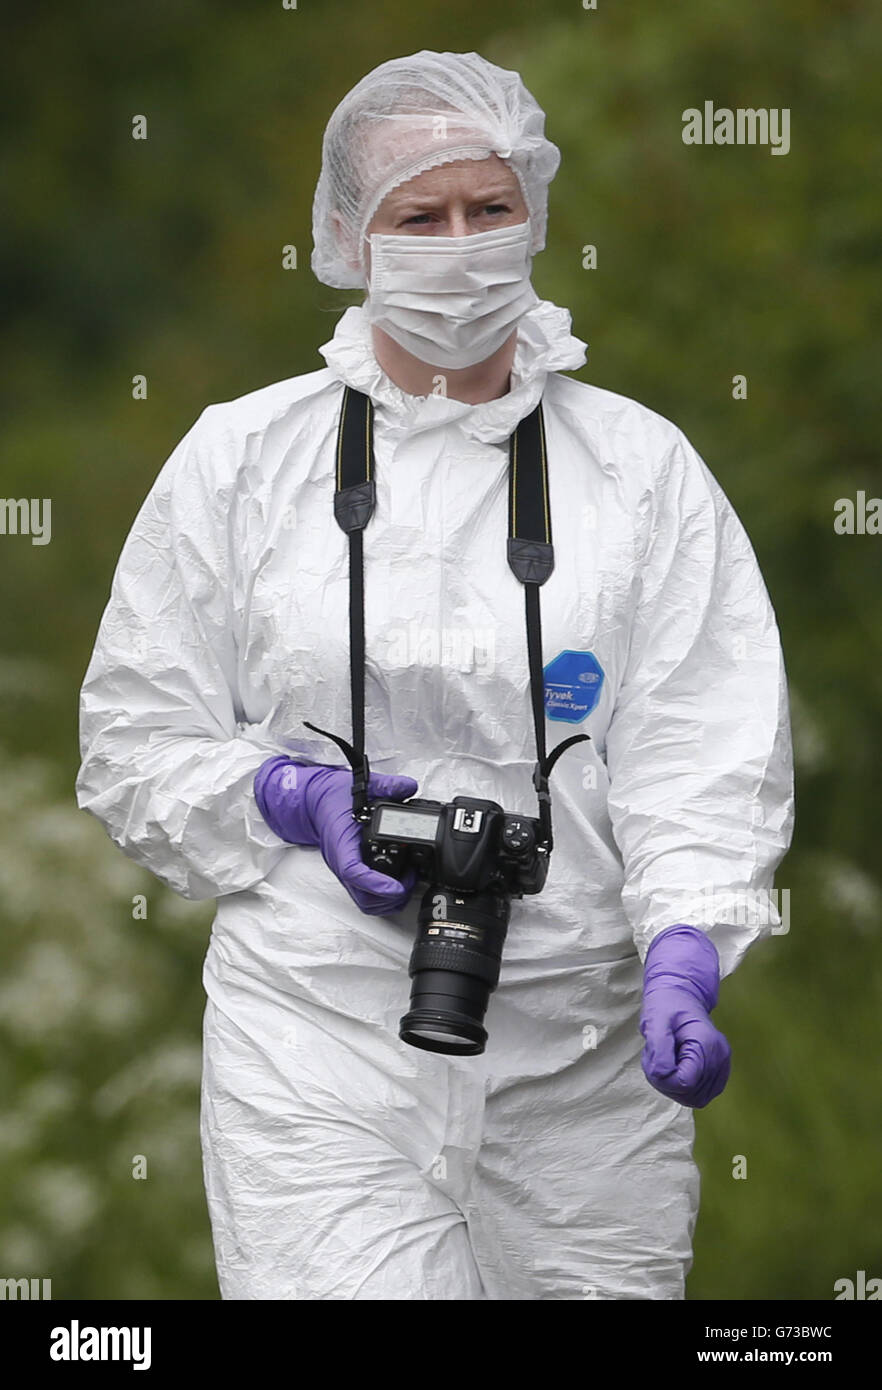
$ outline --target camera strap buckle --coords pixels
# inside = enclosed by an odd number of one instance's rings
[[[551,801],[548,780],[541,763],[537,762],[534,766],[532,781],[537,794],[539,806],[539,818],[542,835],[542,841],[546,853],[550,853],[553,846],[551,819]]]

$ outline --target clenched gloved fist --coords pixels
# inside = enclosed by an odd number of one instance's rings
[[[640,1030],[646,1040],[641,1059],[644,1075],[657,1091],[687,1107],[702,1108],[723,1091],[730,1074],[731,1050],[726,1037],[710,1022],[709,1013],[717,1004],[719,984],[719,956],[707,933],[691,926],[677,925],[665,930],[652,940],[645,961]]]
[[[360,909],[368,915],[381,915],[398,911],[406,905],[417,880],[412,868],[401,881],[376,871],[363,863],[361,855],[362,826],[352,817],[352,771],[328,766],[306,766],[283,756],[277,756],[261,765],[254,782],[255,797],[263,818],[274,832],[289,843],[318,846],[328,867],[332,870]],[[367,785],[368,796],[402,801],[416,793],[418,785],[412,777],[371,773]]]

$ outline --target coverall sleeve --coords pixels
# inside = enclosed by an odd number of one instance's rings
[[[792,760],[786,675],[775,616],[752,547],[733,508],[689,441],[678,430],[661,468],[659,486],[646,489],[639,503],[641,541],[630,648],[607,737],[608,808],[624,867],[623,905],[642,961],[655,934],[678,922],[705,929],[719,952],[721,977],[733,971],[753,941],[789,928],[789,916],[779,912],[780,896],[771,892],[775,870],[789,845],[793,826]]]
[[[123,548],[80,695],[80,766],[76,786],[78,804],[99,819],[117,846],[186,898],[204,899],[247,889],[264,878],[290,848],[264,824],[253,795],[253,776],[266,757],[285,751],[243,721],[238,689],[231,563],[231,519],[235,478],[235,444],[224,428],[223,407],[209,406],[173,451],[141,508]]]

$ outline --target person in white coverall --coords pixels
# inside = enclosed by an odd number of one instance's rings
[[[692,1111],[721,1090],[729,1070],[726,1042],[706,1019],[717,994],[704,991],[689,1083],[674,1073],[693,1008],[664,1004],[687,976],[659,955],[662,1023],[647,1021],[652,943],[692,941],[723,978],[779,923],[769,892],[793,825],[786,681],[775,618],[746,533],[700,456],[674,424],[629,399],[560,374],[586,362],[567,310],[538,298],[529,281],[531,256],[544,247],[547,189],[561,158],[520,78],[475,55],[423,52],[380,65],[347,95],[329,121],[314,208],[313,271],[326,285],[367,289],[364,303],[346,310],[321,352],[327,366],[205,409],[164,465],[127,538],[82,690],[79,799],[125,852],[189,899],[218,898],[206,960],[201,1144],[220,1288],[223,1299],[683,1299],[699,1200]],[[363,910],[317,823],[299,842],[256,796],[255,777],[270,764],[306,767],[350,772],[344,756],[303,722],[350,736],[348,540],[334,518],[335,454],[341,403],[347,385],[373,402],[377,508],[364,532],[366,671],[365,749],[381,786],[412,777],[420,798],[480,797],[536,815],[523,589],[506,562],[509,436],[541,400],[546,434],[555,567],[540,593],[547,734],[589,733],[553,769],[554,848],[543,892],[515,899],[483,1055],[466,1057],[419,1050],[399,1038],[420,894]],[[364,869],[378,895],[402,885]]]

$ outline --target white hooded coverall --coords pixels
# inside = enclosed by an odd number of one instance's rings
[[[789,840],[792,812],[786,684],[774,615],[746,534],[705,465],[677,427],[631,400],[560,375],[586,360],[567,311],[542,300],[520,322],[510,393],[484,404],[404,394],[377,366],[363,307],[348,308],[322,351],[328,366],[205,410],[165,464],[126,541],[83,688],[79,798],[125,852],[186,897],[219,899],[206,958],[201,1126],[206,1190],[223,1299],[682,1299],[699,1196],[691,1111],[655,1092],[642,1075],[638,1024],[643,958],[654,934],[678,922],[708,929],[726,974],[779,921],[766,892]],[[313,847],[285,845],[262,821],[251,787],[259,765],[273,754],[346,767],[337,747],[304,728],[304,719],[349,738],[348,541],[333,516],[335,442],[344,382],[374,400],[377,507],[365,533],[366,749],[373,770],[415,776],[421,796],[446,800],[459,793],[494,799],[508,811],[536,815],[523,589],[506,563],[508,437],[542,396],[556,568],[541,590],[544,664],[566,651],[592,654],[603,675],[597,704],[580,722],[546,719],[547,746],[580,731],[592,738],[563,754],[551,776],[555,845],[544,892],[514,901],[498,989],[490,999],[486,1054],[462,1059],[416,1050],[397,1038],[409,997],[408,963],[422,888],[393,916],[363,915]]]

